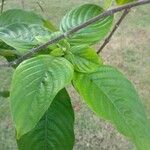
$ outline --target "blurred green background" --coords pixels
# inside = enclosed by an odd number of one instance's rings
[[[149,120],[150,118],[150,79],[149,81],[150,73],[150,19],[150,12],[149,5],[145,6],[147,5],[132,9],[130,13],[119,28],[108,45],[106,46],[101,54],[106,63],[118,67],[133,83],[138,91],[146,110]],[[69,91],[72,98],[72,102],[75,110],[75,118],[76,116],[75,125],[76,141],[75,145],[74,150],[135,150],[134,146],[124,137],[121,135],[107,122],[97,118],[82,101],[78,94],[69,86]],[[59,26],[59,23],[63,15],[68,11],[74,7],[78,6],[85,3],[93,3],[100,4],[100,0],[23,0],[25,1],[24,5],[25,9],[34,11],[53,21],[55,25]],[[15,133],[14,128],[12,124],[11,116],[9,108],[9,99],[5,99],[0,97],[0,150],[17,150],[15,139]],[[7,68],[3,69],[0,69],[0,90],[5,90],[9,89],[13,70]],[[21,0],[6,0],[6,5],[5,3],[4,10],[12,8],[22,8]],[[44,10],[44,13],[39,6],[38,3],[41,5]],[[120,15],[120,13],[116,15],[116,20]],[[98,48],[101,43],[100,43],[94,47]]]

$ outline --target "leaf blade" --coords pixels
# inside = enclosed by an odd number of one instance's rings
[[[68,61],[63,58],[58,58],[46,55],[42,55],[25,61],[17,68],[13,76],[12,84],[11,89],[10,95],[11,103],[11,110],[13,118],[17,132],[17,137],[19,138],[26,133],[33,129],[37,123],[41,118],[50,105],[53,99],[58,92],[60,90],[70,83],[73,76],[73,70],[72,66]],[[28,122],[28,124],[25,123]]]
[[[118,71],[112,67],[108,66],[101,66],[98,70],[93,73],[89,74],[82,74],[80,73],[76,74],[75,78],[73,83],[79,93],[81,94],[85,101],[88,105],[97,115],[106,119],[113,123],[120,132],[132,140],[140,150],[148,150],[149,145],[150,137],[149,133],[150,129],[149,123],[145,115],[142,104],[139,100],[139,97],[131,83]]]
[[[7,44],[15,48],[18,52],[23,53],[30,49],[39,44],[40,43],[36,40],[36,36],[44,36],[49,35],[52,33],[45,28],[39,25],[30,25],[22,23],[16,23],[3,28],[0,28],[0,39],[6,43]]]
[[[69,150],[73,149],[74,141],[74,127],[73,129],[74,123],[74,116],[73,109],[70,102],[70,98],[66,90],[62,89],[56,96],[53,101],[51,105],[40,121],[38,123],[34,129],[25,135],[21,137],[22,138],[18,140],[18,146],[20,150],[37,150],[37,146],[39,150],[40,149],[44,149],[47,150],[51,149],[60,150],[58,149],[65,150]]]
[[[0,28],[5,27],[6,27],[15,23],[19,23],[32,24],[37,24],[42,26],[43,24],[43,18],[40,16],[39,16],[33,12],[31,11],[27,11],[19,9],[12,9],[8,10],[4,12],[0,15]]]
[[[71,36],[70,36],[69,40],[72,45],[81,44],[86,44],[91,45],[96,43],[104,38],[109,31],[111,27],[113,20],[113,16],[108,16],[87,27],[84,28],[79,31]],[[67,14],[66,14],[62,20],[60,27],[61,32],[65,32],[76,26],[81,24],[85,22],[95,16],[101,14],[104,10],[100,6],[92,4],[85,4],[73,10],[72,10]]]

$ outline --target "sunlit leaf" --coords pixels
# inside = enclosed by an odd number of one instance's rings
[[[17,138],[21,138],[20,137],[28,132],[33,129],[49,107],[57,93],[63,88],[71,82],[73,75],[73,68],[71,64],[66,60],[64,58],[58,57],[54,57],[47,55],[42,55],[34,58],[32,58],[23,62],[19,65],[15,71],[13,76],[10,94],[11,110],[13,118],[17,132]]]
[[[108,66],[102,66],[94,72],[90,74],[88,74],[76,73],[73,83],[75,87],[80,94],[84,99],[84,100],[93,111],[99,116],[113,123],[120,132],[132,140],[136,145],[139,150],[148,150],[150,146],[150,126],[148,121],[145,115],[142,104],[141,103],[138,95],[130,81],[125,78],[118,70],[112,67]]]
[[[30,49],[39,44],[35,37],[38,36],[45,36],[51,34],[47,29],[39,25],[31,25],[20,23],[16,23],[3,28],[0,28],[0,39],[6,43],[7,44],[15,48],[19,53],[23,53]]]
[[[49,30],[55,32],[59,30],[52,24],[53,23],[48,20],[44,20],[44,27],[48,28]]]
[[[71,45],[80,44],[90,44],[88,45],[94,44],[103,39],[107,34],[109,32],[112,25],[113,20],[113,16],[109,16],[107,17],[106,17],[89,26],[82,29],[76,33],[75,33],[71,36],[70,36],[69,40],[71,44]],[[60,29],[63,32],[65,32],[85,22],[93,17],[94,17],[104,12],[103,8],[97,5],[91,4],[86,4],[72,10],[64,16],[64,17],[61,22]]]

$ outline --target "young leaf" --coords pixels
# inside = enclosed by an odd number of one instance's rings
[[[18,23],[31,24],[29,25],[34,24],[35,24],[43,26],[44,23],[43,20],[44,22],[43,18],[34,13],[35,12],[20,10],[22,9],[10,9],[12,10],[8,10],[0,15],[0,27],[3,28],[1,27],[6,27],[13,24]]]
[[[52,22],[48,20],[44,20],[44,27],[48,28],[50,31],[57,32],[58,30],[52,23]]]
[[[73,75],[73,68],[71,64],[66,60],[63,58],[58,57],[54,57],[47,55],[43,55],[36,57],[25,61],[19,65],[15,72],[13,76],[10,94],[11,104],[11,110],[13,118],[17,132],[17,138],[19,138],[34,128],[43,115],[50,105],[52,101],[58,92],[60,90],[65,87],[65,86],[71,82]]]
[[[93,49],[85,45],[78,45],[80,46],[75,46],[70,49],[69,54],[68,52],[66,56],[65,54],[65,58],[69,60],[73,65],[76,71],[82,72],[85,73],[92,72],[102,64],[102,61],[96,53],[97,52]]]
[[[13,47],[18,50],[19,53],[23,53],[32,48],[39,43],[36,39],[35,37],[38,36],[46,36],[52,34],[47,29],[39,25],[30,25],[22,23],[16,23],[3,28],[0,28],[0,39],[6,43],[7,44]]]
[[[119,71],[112,67],[108,66],[102,66],[93,73],[89,74],[76,73],[73,82],[74,86],[84,99],[85,101],[88,105],[97,115],[106,119],[113,123],[120,132],[131,139],[136,145],[139,150],[148,150],[150,146],[150,127],[147,119],[144,112],[143,107],[139,99],[139,97],[137,93],[132,85]]]
[[[137,0],[116,0],[116,2],[119,6],[120,5],[128,3],[135,1]]]
[[[18,146],[19,150],[67,150],[71,150],[73,149],[74,141],[74,114],[73,109],[70,102],[70,98],[66,90],[64,89],[57,94],[49,108],[33,130],[21,137],[18,141]]]
[[[71,45],[80,44],[86,44],[91,45],[96,43],[105,37],[106,35],[109,31],[112,25],[113,20],[113,16],[108,16],[85,28],[72,35],[69,40],[71,44]],[[65,32],[76,26],[81,24],[85,22],[91,18],[102,13],[103,13],[104,9],[99,6],[92,4],[86,4],[84,5],[79,7],[71,11],[67,14],[66,14],[62,20],[60,27],[61,32]]]

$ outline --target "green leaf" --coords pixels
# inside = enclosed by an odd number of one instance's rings
[[[48,20],[44,20],[44,27],[48,28],[50,31],[57,32],[58,30],[52,23],[52,22]]]
[[[7,44],[15,48],[19,53],[23,53],[30,49],[39,44],[35,37],[38,36],[46,36],[52,33],[47,30],[47,29],[39,25],[30,25],[22,23],[16,23],[3,28],[0,28],[0,39],[6,43]]]
[[[17,52],[21,54],[32,48],[38,44],[39,44],[35,38],[35,36],[42,36],[40,37],[46,36],[50,34],[55,30],[55,28],[50,21],[47,21],[45,20],[40,16],[31,11],[26,11],[19,9],[12,9],[5,12],[0,15],[0,39],[5,42],[9,45],[13,47],[18,50]],[[4,55],[6,49],[3,49]],[[9,53],[10,51],[12,49],[9,49]]]
[[[118,130],[123,134],[132,140],[136,145],[139,150],[148,150],[150,146],[150,128],[149,123],[145,115],[142,104],[141,103],[138,95],[133,86],[119,71],[112,67],[108,66],[102,66],[93,73],[89,74],[76,73],[73,83],[75,87],[80,94],[91,109],[99,116],[103,118],[108,120],[115,125]]]
[[[80,46],[76,46],[72,47],[65,57],[67,59],[72,63],[76,71],[82,72],[85,73],[92,72],[98,68],[102,63],[102,61],[96,53],[97,52],[93,49],[89,47],[86,46],[88,45],[78,45]]]
[[[116,0],[116,2],[119,6],[120,5],[132,2],[137,1],[135,0]]]
[[[40,16],[39,16],[33,12],[31,11],[26,11],[19,9],[12,9],[8,10],[0,15],[0,28],[9,26],[10,25],[17,23],[31,24],[37,24],[43,26],[44,22],[42,21],[44,21],[42,17]]]
[[[104,38],[110,30],[113,20],[113,16],[109,16],[107,17],[106,17],[89,26],[82,29],[76,33],[75,32],[72,36],[71,35],[69,40],[71,44],[71,45],[80,44],[86,44],[91,45],[96,43]],[[94,17],[104,12],[103,8],[102,8],[99,6],[92,4],[85,4],[73,10],[66,14],[62,20],[60,27],[61,32],[65,32],[85,22],[93,17]]]
[[[42,55],[34,58],[32,58],[21,63],[17,68],[13,76],[10,94],[11,104],[11,110],[13,118],[17,132],[17,138],[19,138],[23,135],[32,130],[44,114],[45,112],[49,107],[52,101],[58,92],[60,90],[70,83],[72,79],[73,75],[73,68],[71,64],[65,59],[60,57],[54,57],[47,55]]]
[[[73,149],[74,141],[74,114],[73,109],[71,105],[69,96],[66,90],[62,89],[57,95],[50,106],[42,118],[38,123],[35,128],[25,135],[21,137],[18,141],[18,144],[19,150],[67,150],[71,150]]]
[[[54,56],[63,56],[61,55],[63,54],[64,56],[64,52],[70,49],[70,45],[66,39],[63,39],[61,40],[56,43],[49,45],[48,47],[51,51],[51,53],[50,54]],[[44,36],[36,36],[36,40],[41,44],[42,44],[50,40],[52,40],[57,37],[61,35],[62,33],[58,31],[59,32],[53,32],[52,34],[48,34]],[[55,51],[57,54],[55,55]]]

